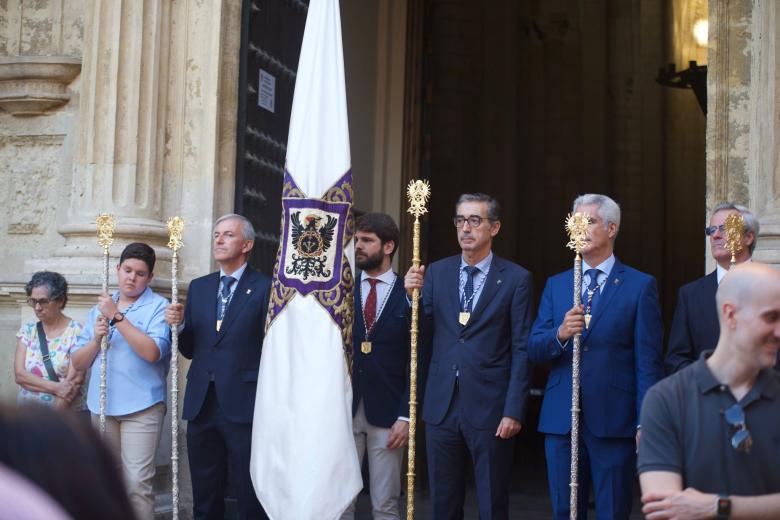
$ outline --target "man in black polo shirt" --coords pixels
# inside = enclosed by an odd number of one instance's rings
[[[639,446],[638,469],[642,491],[643,511],[648,519],[747,519],[780,518],[780,375],[772,369],[780,346],[780,272],[764,264],[751,263],[734,267],[720,284],[716,295],[721,333],[714,354],[706,353],[694,364],[660,382],[647,392],[641,413],[642,435]]]

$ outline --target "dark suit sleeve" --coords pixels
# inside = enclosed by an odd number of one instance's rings
[[[529,272],[524,272],[514,292],[511,303],[510,312],[512,359],[510,379],[503,413],[503,417],[511,417],[520,421],[524,420],[529,383],[528,378],[528,341],[532,319],[533,280]]]
[[[641,408],[644,397],[648,389],[664,377],[662,357],[663,331],[663,325],[658,298],[657,286],[654,277],[650,279],[642,288],[637,308],[634,332],[634,338],[636,381],[636,416],[638,421],[641,415]]]
[[[193,284],[190,283],[187,294],[187,298],[185,303],[184,320],[185,326],[178,337],[178,350],[184,357],[191,360],[194,353],[194,324],[191,311],[191,303],[195,297],[193,293]],[[177,333],[173,329],[172,334]]]
[[[678,292],[677,302],[671,327],[667,353],[666,352],[665,363],[666,373],[671,374],[678,371],[692,363],[694,361],[693,344],[688,321],[688,309],[686,293],[682,287]]]
[[[554,323],[552,295],[553,291],[551,281],[548,280],[541,299],[536,319],[532,328],[528,346],[528,357],[532,363],[539,364],[549,362],[560,357],[564,351],[557,339],[557,324]]]

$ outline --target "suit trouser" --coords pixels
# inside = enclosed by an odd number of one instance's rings
[[[434,520],[449,520],[464,518],[463,504],[465,492],[465,463],[470,453],[474,469],[479,516],[480,520],[504,520],[508,518],[508,485],[513,453],[513,439],[502,439],[495,436],[499,422],[486,429],[476,429],[463,416],[457,385],[450,406],[443,421],[437,425],[426,423],[426,438],[429,478]]]
[[[636,458],[635,457],[636,446],[634,438],[606,438],[596,437],[581,419],[579,451],[578,492],[577,519],[587,520],[589,488],[592,481],[596,500],[596,511],[599,520],[628,520],[632,508]],[[570,435],[561,435],[547,434],[545,438],[545,449],[548,471],[548,480],[554,519],[559,520],[568,520],[570,516],[570,464],[571,450]]]
[[[155,458],[160,439],[166,408],[165,403],[158,403],[148,408],[131,414],[119,416],[106,416],[106,428],[104,438],[119,464],[132,506],[139,520],[151,520],[154,515],[154,496],[152,482],[156,471]],[[99,415],[92,415],[93,426],[99,427]]]
[[[195,519],[221,520],[225,519],[224,504],[224,497],[227,484],[228,471],[237,496],[238,515],[240,519],[263,519],[267,518],[256,496],[251,480],[249,469],[252,423],[236,423],[227,419],[220,409],[213,383],[209,387],[200,412],[195,419],[188,422],[187,432],[188,454],[193,492],[193,515]]]
[[[367,420],[365,414],[364,402],[362,399],[353,420],[353,432],[358,455],[358,460],[362,462],[364,454],[368,452],[368,458],[372,511],[374,520],[396,520],[400,518],[399,505],[401,486],[401,476],[404,448],[388,449],[387,444],[390,428],[382,428],[371,425]],[[342,520],[350,520],[354,518],[356,501],[354,500],[342,516]]]

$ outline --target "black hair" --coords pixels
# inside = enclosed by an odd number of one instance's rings
[[[29,282],[26,284],[25,289],[27,296],[31,296],[32,290],[38,287],[46,287],[48,291],[50,300],[63,300],[63,309],[67,303],[68,297],[68,285],[66,279],[60,274],[56,272],[46,271],[39,271],[34,273]]]
[[[26,404],[18,408],[5,405],[0,406],[0,462],[33,482],[55,500],[74,519],[87,520],[109,518],[113,520],[134,520],[135,516],[113,456],[96,431],[87,421],[72,412],[59,412],[38,404]]]
[[[120,257],[120,266],[126,259],[137,259],[146,263],[149,273],[153,273],[156,260],[156,255],[154,249],[147,244],[138,242],[132,243],[126,246]]]
[[[390,241],[394,242],[394,248],[390,254],[391,260],[399,245],[400,232],[398,227],[390,215],[383,213],[367,213],[357,218],[355,230],[360,231],[373,233],[377,235],[383,245]]]

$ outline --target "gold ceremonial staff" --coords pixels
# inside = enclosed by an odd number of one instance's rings
[[[417,352],[419,309],[419,288],[414,288],[412,295],[411,335],[410,370],[409,425],[408,456],[407,489],[407,520],[414,520],[415,450],[417,399]],[[407,195],[410,205],[407,212],[415,217],[413,229],[413,266],[417,268],[420,266],[420,222],[419,218],[427,212],[426,204],[430,196],[430,187],[427,181],[417,180],[409,183],[407,190]]]
[[[580,346],[581,334],[576,334],[573,339],[572,358],[572,390],[571,413],[571,443],[570,490],[570,520],[576,520],[577,516],[578,470],[579,445],[578,441],[579,435],[580,369]],[[581,252],[586,244],[588,229],[591,222],[590,217],[583,213],[575,213],[568,216],[565,223],[565,227],[569,235],[569,241],[566,246],[575,251],[573,294],[574,306],[579,306],[581,302],[582,264]]]
[[[98,215],[96,221],[97,225],[98,243],[103,249],[102,293],[108,293],[109,266],[110,254],[109,249],[113,242],[113,236],[116,224],[116,218],[111,214],[104,213]],[[101,363],[100,370],[99,393],[99,427],[101,435],[105,434],[106,420],[106,408],[107,392],[106,375],[107,361],[108,335],[102,336],[100,351],[100,359]]]
[[[176,330],[171,330],[171,357],[170,364],[171,386],[170,404],[171,410],[171,427],[172,441],[171,462],[172,484],[172,520],[178,520],[179,512],[179,490],[178,471],[179,467],[178,430],[178,371],[179,367],[178,360],[178,335]],[[178,251],[183,245],[182,236],[185,222],[178,215],[167,221],[169,236],[168,247],[172,250],[171,271],[171,304],[178,304]]]
[[[742,251],[743,247],[743,242],[745,227],[742,213],[737,214],[732,214],[727,217],[724,223],[726,238],[726,243],[725,247],[731,252],[730,266],[736,265],[736,255]]]

